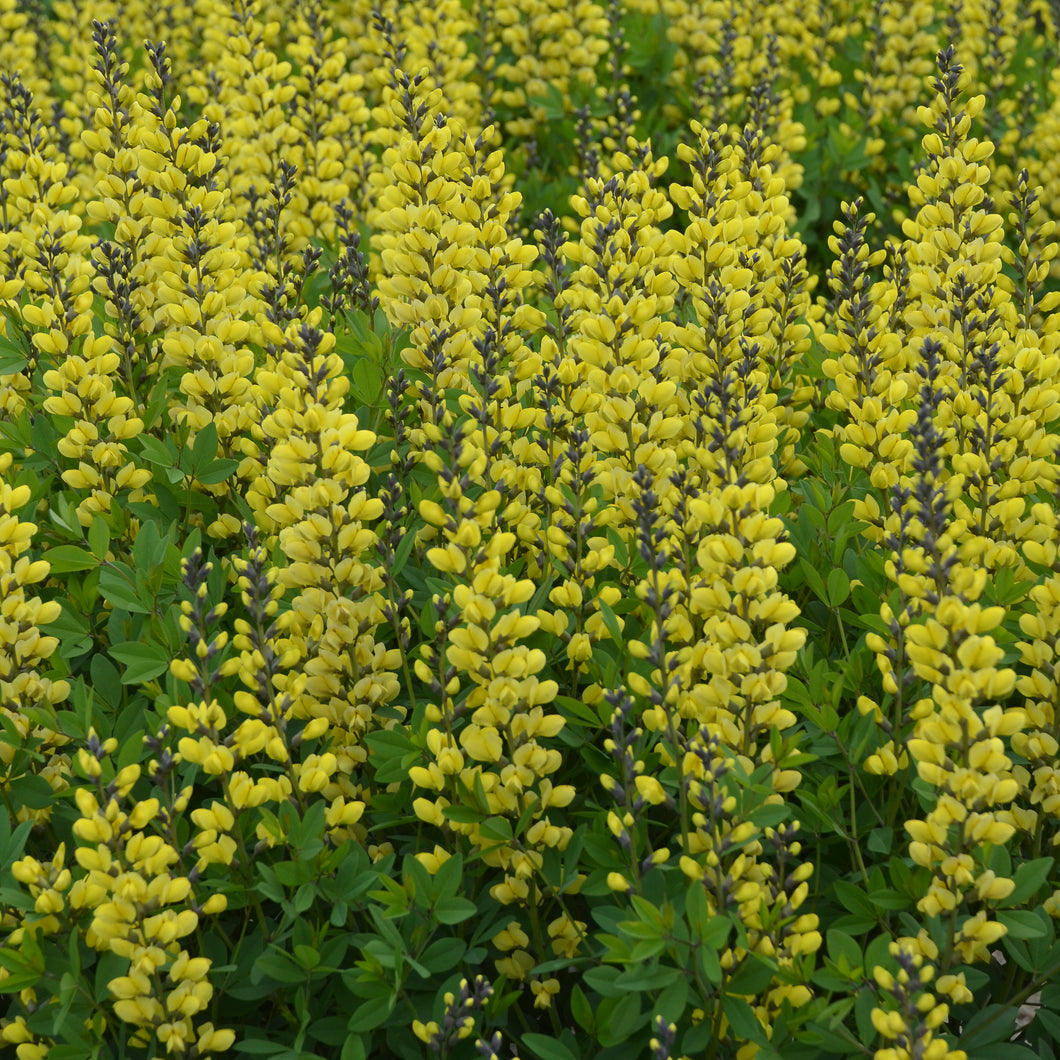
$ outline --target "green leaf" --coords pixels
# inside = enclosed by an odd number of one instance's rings
[[[630,953],[629,961],[634,964],[640,964],[660,956],[667,948],[667,939],[661,938],[643,939],[635,943]],[[664,969],[669,973],[676,973],[676,969]]]
[[[816,568],[809,562],[805,559],[799,558],[799,568],[803,576],[817,598],[827,603],[829,599],[828,593],[825,584]]]
[[[110,542],[110,531],[106,522],[102,517],[97,515],[92,521],[88,529],[88,539],[92,554],[96,559],[101,561],[105,560]]]
[[[608,541],[615,549],[615,559],[619,568],[625,568],[629,561],[629,554],[627,546],[617,529],[613,526],[609,525],[604,528]]]
[[[449,898],[455,896],[459,890],[463,874],[463,859],[461,855],[455,853],[445,860],[435,873],[433,882],[434,892],[439,899]]]
[[[300,966],[308,971],[315,969],[320,964],[320,953],[316,947],[303,944],[294,945],[294,958]]]
[[[711,1021],[705,1019],[688,1029],[681,1040],[681,1053],[695,1055],[702,1054],[711,1038]]]
[[[443,808],[443,815],[446,819],[459,823],[477,823],[483,820],[484,815],[480,811],[462,806],[448,806]]]
[[[1008,934],[1014,938],[1023,939],[1043,938],[1049,934],[1048,929],[1036,912],[1025,910],[998,910],[997,919],[1007,930]]]
[[[23,409],[16,419],[0,423],[0,437],[10,444],[4,446],[4,449],[25,450],[32,448],[32,439],[29,409]]]
[[[1006,934],[1000,941],[1007,957],[1012,960],[1025,971],[1033,975],[1036,971],[1036,965],[1030,956],[1026,942],[1022,940],[1017,940]]]
[[[282,902],[285,898],[285,892],[282,884],[274,868],[260,861],[254,866],[260,878],[254,889],[265,897],[277,903]]]
[[[873,991],[868,988],[863,988],[856,996],[854,1007],[857,1030],[863,1042],[873,1041],[876,1033],[871,1017],[876,1001]]]
[[[736,995],[757,995],[767,988],[773,980],[776,971],[764,961],[757,957],[749,955],[727,984],[727,991]]]
[[[887,827],[877,827],[872,830],[867,841],[867,846],[870,851],[881,854],[890,854],[893,848],[893,839],[894,835],[893,828]]]
[[[28,337],[20,321],[16,310],[6,308],[2,311],[7,323],[3,325],[4,334],[0,334],[0,355],[9,360],[20,357],[28,363],[25,346],[29,344]],[[14,334],[22,333],[22,344],[15,339]],[[5,374],[14,374],[23,369],[15,369]]]
[[[476,771],[473,777],[474,782],[472,792],[473,800],[476,806],[484,813],[489,813],[490,809],[490,804],[486,794],[480,773]],[[507,827],[511,828],[510,822],[507,822]]]
[[[602,599],[597,599],[597,606],[603,618],[605,627],[606,627],[611,637],[617,645],[622,646],[624,642],[618,620],[612,608]]]
[[[153,602],[140,591],[138,578],[126,563],[105,563],[100,567],[99,580],[99,589],[105,599],[115,607],[136,614],[151,614],[153,610]]]
[[[628,1041],[644,1020],[641,1011],[641,997],[636,993],[605,999],[598,1008],[597,1015],[598,1038],[601,1045],[607,1047],[619,1045]]]
[[[974,1047],[971,1051],[966,1050],[968,1060],[1034,1060],[1038,1055],[1031,1050],[1030,1046],[1010,1041],[994,1041],[977,1052]]]
[[[12,803],[17,807],[35,810],[43,809],[51,805],[56,795],[54,790],[44,777],[30,773],[10,782],[9,793]]]
[[[405,888],[421,908],[426,908],[433,893],[433,887],[432,878],[423,864],[416,858],[411,855],[406,855],[402,864],[402,882]]]
[[[389,1017],[393,1008],[377,1000],[369,1000],[358,1006],[350,1017],[346,1030],[351,1034],[361,1034],[381,1026]]]
[[[477,913],[477,907],[474,902],[462,897],[452,897],[438,901],[434,907],[434,917],[440,923],[448,925],[455,925],[467,920]]]
[[[369,356],[362,356],[355,361],[351,373],[351,392],[355,400],[370,407],[377,405],[382,395],[385,384],[385,375],[381,366]]]
[[[61,658],[69,660],[77,658],[91,650],[92,644],[88,622],[78,614],[69,600],[61,600],[62,610],[58,618],[53,622],[41,625],[42,632],[59,638],[60,642],[58,653]]]
[[[407,731],[403,729],[380,729],[366,734],[364,739],[367,744],[374,754],[387,758],[407,753],[414,748]]]
[[[172,366],[160,373],[143,403],[142,419],[146,430],[154,428],[160,421],[169,401],[172,389],[182,373],[179,366]],[[141,442],[149,436],[141,434]]]
[[[582,981],[603,998],[614,998],[625,995],[626,991],[624,987],[618,985],[617,981],[621,973],[619,968],[612,966],[598,966],[586,969],[582,976]]]
[[[21,952],[13,949],[0,949],[0,966],[13,973],[23,973],[28,974],[34,971],[31,959]]]
[[[765,1045],[767,1040],[763,1027],[749,1004],[741,998],[727,995],[722,999],[723,1011],[733,1030],[740,1040],[755,1042]]]
[[[259,874],[265,882],[258,885],[258,889],[267,896],[278,902],[287,901],[287,893],[284,888],[295,889],[308,880],[310,875],[310,868],[301,861],[282,861],[270,866],[260,861],[255,864]],[[279,830],[283,831],[282,825]]]
[[[835,882],[833,888],[838,899],[847,910],[859,916],[876,919],[876,913],[872,902],[860,887],[849,882],[840,880]]]
[[[1009,1006],[995,1004],[988,1005],[974,1013],[965,1025],[959,1040],[959,1047],[967,1051],[989,1047],[991,1056],[996,1055],[992,1051],[994,1047],[1010,1038],[1015,1029],[1016,1009]]]
[[[565,111],[563,96],[556,85],[549,83],[545,87],[546,95],[531,97],[527,102],[542,109],[546,122],[556,122],[564,117]]]
[[[115,710],[120,706],[123,697],[119,672],[110,660],[101,651],[92,656],[90,667],[91,684],[92,690],[102,703]],[[90,720],[86,725],[91,724]]]
[[[653,1005],[653,1009],[655,1014],[663,1017],[668,1022],[677,1023],[681,1018],[687,1005],[690,987],[688,977],[682,972],[672,983],[660,992]]]
[[[640,895],[633,894],[630,900],[634,911],[643,922],[652,924],[656,930],[656,934],[662,931],[664,923],[664,915],[657,905]]]
[[[711,916],[706,897],[706,888],[700,884],[689,884],[684,894],[684,913],[686,921],[695,932],[698,925],[705,925]]]
[[[836,568],[829,573],[827,581],[827,601],[835,609],[847,600],[850,594],[850,579],[842,569]]]
[[[870,917],[851,915],[837,919],[835,923],[838,928],[856,937],[867,934],[877,927],[876,917]]]
[[[732,929],[732,923],[726,916],[717,915],[704,922],[697,922],[692,925],[693,933],[703,941],[705,945],[714,950],[721,950],[726,944]]]
[[[575,724],[584,725],[596,728],[600,728],[600,719],[597,713],[581,701],[572,697],[558,694],[553,701],[567,718]]]
[[[235,472],[239,465],[237,461],[228,459],[217,459],[201,470],[196,476],[198,482],[204,485],[215,485],[231,477]]]
[[[1060,1044],[1060,1016],[1043,1007],[1038,1009],[1035,1015],[1036,1021],[1040,1022],[1042,1026],[1055,1043]]]
[[[660,940],[663,936],[663,929],[661,925],[653,923],[647,923],[635,920],[622,922],[619,927],[624,935],[631,939],[644,940]]]
[[[1050,856],[1020,863],[1012,877],[1015,886],[1011,894],[999,904],[1003,908],[1010,908],[1025,904],[1027,900],[1037,895],[1048,879],[1056,860]]]
[[[788,804],[772,805],[759,806],[749,814],[746,819],[751,822],[760,830],[776,826],[791,816],[791,808]]]
[[[592,1007],[580,985],[575,983],[571,991],[570,1002],[571,1012],[575,1020],[587,1033],[592,1034],[595,1030],[595,1021]]]
[[[250,981],[255,984],[267,977],[277,982],[291,984],[302,982],[306,977],[306,971],[295,964],[289,955],[274,946],[257,958],[250,973]]]
[[[142,579],[145,574],[152,573],[164,564],[169,543],[170,529],[163,538],[159,517],[155,515],[149,521],[143,524],[136,535],[133,547],[133,556],[137,572]]]
[[[5,813],[0,818],[0,867],[6,869],[22,856],[24,845],[34,825],[34,821],[25,821],[17,826],[12,834],[10,830],[10,821]]]
[[[0,994],[19,992],[24,989],[33,987],[40,981],[41,975],[34,972],[12,972],[0,982]]]
[[[264,1039],[249,1039],[243,1038],[239,1043],[240,1051],[256,1055],[272,1055],[277,1053],[289,1051],[289,1046],[285,1043],[274,1042]]]
[[[483,837],[494,842],[505,843],[511,843],[513,836],[511,822],[506,818],[496,816],[485,819],[480,826],[479,831]]]
[[[173,468],[177,462],[177,453],[163,442],[148,434],[140,436],[141,455],[145,461],[166,468]]]
[[[367,1060],[366,1043],[366,1039],[359,1034],[352,1033],[344,1037],[345,1041],[340,1056],[339,1060]],[[368,1046],[372,1043],[370,1035],[367,1039]]]
[[[84,549],[71,545],[63,545],[46,550],[42,556],[50,565],[51,574],[56,574],[73,572],[91,569],[99,565],[99,559]]]
[[[616,983],[628,991],[642,993],[664,991],[683,976],[682,970],[669,965],[658,965],[641,963],[639,958],[631,957],[630,966],[621,973]],[[665,946],[666,939],[656,940]],[[634,954],[642,943],[638,943],[634,948]]]
[[[168,670],[171,658],[169,650],[155,643],[127,642],[110,646],[109,653],[124,666],[124,672],[121,677],[121,683],[129,685],[140,684],[154,679]]]
[[[909,908],[913,903],[908,897],[894,890],[888,889],[873,890],[872,902],[878,909],[893,910],[901,910]]]
[[[573,1053],[562,1043],[551,1036],[534,1033],[526,1033],[521,1036],[520,1041],[531,1049],[540,1060],[577,1060],[577,1056]]]
[[[826,934],[828,954],[832,961],[838,966],[842,967],[844,961],[846,971],[853,971],[863,966],[863,954],[860,946],[854,938],[847,934],[836,929],[829,929]]]
[[[829,1054],[847,1057],[855,1054],[853,1047],[855,1043],[818,1022],[812,1022],[807,1025],[808,1040]],[[852,1006],[852,1001],[845,1001],[841,1003],[846,1011]],[[836,1026],[841,1026],[841,1021],[837,1020]],[[838,1006],[833,1006],[827,1011],[831,1011]]]
[[[698,952],[699,967],[702,973],[710,983],[717,985],[721,983],[723,974],[717,950],[703,945]]]
[[[405,567],[416,540],[416,533],[406,529],[395,551],[389,575],[392,578],[396,578]]]
[[[467,945],[464,941],[457,938],[440,938],[431,943],[419,958],[420,963],[430,972],[435,975],[448,974],[454,969],[459,967],[467,950]]]
[[[391,783],[407,778],[406,764],[411,764],[411,760],[419,756],[419,752],[412,743],[406,730],[399,727],[389,730],[377,730],[366,735],[365,740],[372,752],[370,761],[375,771],[376,779],[381,783]]]
[[[24,371],[29,362],[27,357],[16,349],[0,350],[0,377],[16,375]]]
[[[218,450],[218,437],[216,425],[212,420],[197,433],[191,450],[190,469],[195,477],[216,459]]]

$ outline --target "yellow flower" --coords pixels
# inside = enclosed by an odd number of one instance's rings
[[[531,989],[534,996],[534,1007],[540,1009],[551,1008],[552,998],[560,991],[560,982],[554,978],[549,978],[543,981],[531,980]]]

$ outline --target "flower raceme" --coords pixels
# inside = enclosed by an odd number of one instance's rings
[[[190,1057],[292,1039],[321,1054],[506,1054],[513,1032],[544,1056],[570,1045],[730,1058],[856,1043],[881,1059],[959,1056],[952,1030],[987,988],[999,1006],[1041,987],[1017,930],[1053,931],[1055,870],[1030,894],[1057,838],[1057,343],[1050,159],[1056,78],[1015,79],[1025,51],[1054,66],[1057,22],[1048,5],[874,3],[866,21],[840,5],[696,3],[465,4],[279,5],[252,0],[99,7],[97,24],[82,3],[0,3],[0,723],[1,836],[18,850],[4,894],[1,1040],[24,1059],[119,1050]],[[813,296],[825,242],[808,206],[843,199],[824,294]],[[812,530],[846,540],[822,596]],[[936,39],[951,34],[915,130]],[[1015,959],[1000,973],[991,958],[1002,942]],[[913,150],[911,179],[893,164]]]
[[[563,756],[544,742],[555,738],[565,723],[563,716],[545,711],[559,688],[554,681],[541,681],[536,676],[545,663],[543,653],[522,643],[541,626],[539,618],[512,609],[528,600],[536,590],[532,582],[501,573],[507,551],[514,546],[514,534],[490,531],[500,497],[495,491],[484,493],[475,502],[464,496],[454,478],[446,494],[449,511],[436,502],[421,501],[421,512],[430,523],[437,522],[447,543],[431,548],[426,555],[436,570],[453,578],[452,592],[434,602],[439,609],[455,608],[460,620],[448,631],[443,657],[432,652],[416,663],[417,673],[441,693],[441,701],[427,706],[427,720],[440,727],[428,732],[427,748],[434,760],[426,767],[415,767],[410,774],[414,784],[442,794],[434,800],[419,798],[413,808],[421,819],[466,835],[474,846],[495,846],[474,824],[445,819],[446,807],[466,801],[481,787],[490,813],[518,818],[528,810],[532,821],[526,834],[528,850],[502,847],[485,854],[487,861],[506,870],[505,882],[497,886],[501,901],[528,897],[527,874],[540,864],[539,844],[563,850],[572,830],[553,824],[547,810],[565,806],[575,794],[569,786],[554,786],[548,777],[560,767]],[[447,662],[445,685],[432,674],[431,662]],[[466,681],[471,689],[457,706],[456,695]],[[454,447],[458,460],[463,459],[463,446]]]

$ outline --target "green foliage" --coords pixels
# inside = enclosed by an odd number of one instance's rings
[[[617,498],[585,474],[572,425],[541,426],[559,403],[512,400],[499,430],[485,394],[442,387],[435,372],[407,366],[411,337],[374,304],[332,312],[334,346],[348,390],[329,407],[307,341],[339,286],[340,246],[314,235],[329,270],[303,277],[279,208],[239,225],[275,245],[247,300],[287,277],[292,287],[261,311],[248,345],[256,378],[291,370],[254,408],[265,418],[303,417],[305,482],[259,422],[231,432],[216,400],[200,429],[177,417],[195,372],[159,357],[113,375],[138,401],[139,430],[122,439],[122,458],[145,481],[108,492],[78,485],[69,440],[77,421],[45,408],[48,328],[26,324],[41,302],[73,314],[71,291],[5,301],[0,351],[2,479],[20,498],[3,516],[4,548],[21,532],[30,544],[2,552],[0,599],[8,632],[0,690],[0,1032],[22,1060],[123,1060],[169,1049],[117,1011],[140,966],[151,998],[174,996],[181,950],[209,961],[208,992],[190,1016],[236,1031],[233,1042],[189,1051],[289,1060],[488,1055],[512,1044],[525,1060],[612,1060],[651,1055],[797,1060],[874,1054],[874,1012],[895,1011],[896,940],[915,940],[965,986],[939,1032],[970,1059],[1055,1056],[1060,1048],[1060,950],[1054,913],[1059,874],[1040,798],[1012,842],[971,844],[965,852],[1013,887],[1002,897],[965,896],[1004,930],[979,954],[954,944],[955,916],[923,912],[933,873],[910,855],[908,830],[939,797],[909,757],[892,770],[868,768],[890,741],[907,746],[917,705],[887,691],[875,638],[888,638],[908,596],[856,512],[882,489],[842,458],[825,348],[813,341],[784,381],[783,402],[808,413],[784,483],[762,510],[726,511],[733,533],[705,529],[700,511],[635,509],[651,489],[635,450]],[[787,668],[748,663],[739,678],[777,680],[774,706],[793,720],[746,723],[733,746],[692,718],[718,687],[741,696],[719,648],[689,688],[677,675],[701,643],[680,641],[664,581],[680,564],[703,597],[717,590],[702,557],[734,540],[744,518],[770,512],[795,552],[776,583],[808,637]],[[914,151],[887,115],[898,146],[884,158],[865,131],[821,114],[809,98],[792,111],[807,137],[792,198],[812,273],[822,278],[839,205],[862,192],[880,216],[881,237],[901,231],[893,189],[914,179]],[[534,142],[504,144],[527,222],[548,208],[561,215],[591,175],[578,138],[617,135],[604,55],[594,84],[551,85],[518,106],[497,102],[500,129],[533,113]],[[611,38],[625,45],[623,76],[636,108],[625,131],[674,159],[666,180],[692,182],[693,168],[675,155],[705,89],[671,84],[688,55],[665,14],[613,5]],[[1023,563],[993,570],[980,603],[1004,608],[999,663],[1034,681],[1023,641],[1053,567]],[[560,456],[513,486],[469,465],[512,457],[554,444]],[[708,438],[686,500],[707,502],[747,486],[747,475],[710,487],[711,459],[732,440]],[[510,701],[503,765],[474,750],[480,712]],[[93,335],[116,333],[122,320],[100,269],[90,294]],[[332,413],[373,436],[362,449],[310,421]],[[848,40],[834,62],[849,87],[867,52]],[[541,329],[530,329],[534,387],[547,383]],[[530,286],[558,350],[562,313]],[[714,377],[703,408],[715,417],[731,396]],[[480,633],[526,622],[529,633],[496,635],[485,663]],[[361,501],[384,504],[381,516],[332,518]],[[1026,349],[1052,341],[1053,324],[1026,326]],[[681,615],[714,648],[699,602]],[[1047,42],[1020,40],[1016,62],[1046,56]],[[562,768],[529,767],[525,748],[559,756]],[[141,332],[132,351],[146,360],[163,335]],[[195,923],[181,935],[163,922],[179,906]],[[539,510],[574,548],[537,532]],[[359,463],[344,482],[323,473],[346,458]],[[13,110],[0,120],[13,152],[20,138]],[[84,216],[86,229],[117,239],[118,226]],[[1028,755],[1012,754],[1021,777],[1046,766]],[[748,92],[728,117],[736,131],[753,104]],[[783,73],[792,83],[811,75],[805,55]],[[128,948],[108,949],[106,930],[118,921]],[[745,570],[775,572],[766,547]],[[502,35],[495,66],[518,59]],[[365,527],[370,547],[339,546]],[[128,894],[94,898],[119,877]],[[282,26],[269,46],[297,49]],[[691,218],[676,210],[668,225],[683,232]],[[57,364],[91,344],[83,333]],[[532,725],[554,726],[531,748]]]

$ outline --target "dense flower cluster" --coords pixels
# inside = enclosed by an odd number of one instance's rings
[[[0,1038],[20,1059],[282,1053],[293,1056],[610,1056],[622,1048],[662,1058],[848,1055],[959,1060],[1011,1040],[1005,1021],[1032,994],[1047,1014],[1020,1031],[1042,1056],[1060,1041],[1055,954],[1060,830],[1060,292],[1055,291],[1060,36],[1055,3],[866,0],[479,2],[197,0],[160,6],[0,1],[0,997]]]

